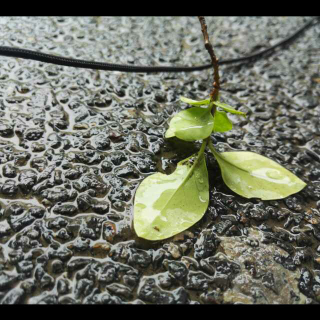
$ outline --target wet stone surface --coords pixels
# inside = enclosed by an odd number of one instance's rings
[[[320,300],[320,95],[319,46],[320,26],[316,25],[309,29],[290,46],[258,61],[241,65],[221,66],[222,100],[247,113],[246,120],[232,115],[234,130],[213,135],[212,140],[218,151],[237,150],[253,151],[271,158],[293,172],[308,184],[304,190],[283,200],[263,201],[239,197],[224,185],[218,165],[209,153],[207,159],[210,183],[210,205],[203,219],[188,230],[167,240],[152,242],[137,238],[132,227],[134,193],[140,182],[154,172],[171,173],[178,162],[195,152],[200,145],[164,139],[164,134],[171,116],[188,106],[178,101],[180,95],[195,99],[205,99],[210,92],[212,72],[139,74],[76,69],[20,59],[0,57],[0,304],[142,304],[297,303],[318,304]],[[211,61],[204,47],[198,19],[189,17],[124,18],[74,17],[0,17],[0,44],[89,60],[139,65],[199,65]],[[225,59],[246,55],[276,43],[307,21],[309,17],[226,17],[206,18],[218,58]]]

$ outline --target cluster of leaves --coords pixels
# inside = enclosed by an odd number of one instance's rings
[[[186,141],[203,140],[199,152],[178,163],[176,170],[170,175],[159,173],[154,174],[146,178],[140,185],[135,195],[134,212],[134,227],[138,236],[149,240],[160,240],[168,238],[185,230],[200,220],[206,212],[209,202],[209,187],[207,167],[204,152],[207,146],[216,159],[221,169],[223,181],[234,192],[246,198],[259,198],[263,200],[269,200],[282,199],[301,190],[307,185],[292,173],[272,160],[252,152],[226,152],[220,153],[216,151],[210,139],[211,134],[217,132],[225,132],[232,129],[232,123],[226,114],[230,113],[246,117],[245,113],[236,110],[232,107],[218,100],[213,102],[209,99],[197,101],[182,97],[182,101],[194,106],[177,114],[171,119],[169,127],[165,134],[166,138],[176,137]]]

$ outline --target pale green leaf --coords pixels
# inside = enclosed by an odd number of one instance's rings
[[[207,99],[199,101],[194,100],[184,97],[180,97],[180,99],[181,101],[191,105],[198,106],[205,105],[209,105],[210,101],[210,99]]]
[[[214,154],[218,162],[221,169],[223,179],[226,185],[234,192],[246,198],[259,198],[263,200],[273,200],[285,198],[302,190],[307,185],[304,182],[289,171],[274,161],[258,154],[251,152],[229,152],[217,153],[210,144],[210,148]]]
[[[202,218],[208,206],[209,200],[209,191],[208,174],[204,155],[203,153],[197,161],[195,156],[190,157],[178,163],[176,170],[170,175],[159,173],[154,174],[148,177],[142,182],[137,190],[135,197],[134,210],[134,228],[138,236],[150,240],[162,240],[173,236],[187,229]]]
[[[213,103],[217,106],[221,108],[225,111],[233,114],[241,115],[245,117],[246,117],[246,113],[239,111],[235,109],[227,104],[223,103],[219,101],[214,101]]]
[[[189,141],[202,140],[208,137],[212,133],[213,127],[213,117],[209,108],[205,109],[198,107],[194,107],[180,112],[172,118],[170,122],[169,127],[165,135],[166,139],[175,136],[182,140]]]
[[[232,123],[228,118],[226,113],[225,112],[216,110],[214,116],[214,121],[213,132],[224,132],[228,131],[232,129]]]

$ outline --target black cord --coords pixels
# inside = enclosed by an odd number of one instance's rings
[[[30,50],[10,47],[0,46],[0,55],[10,57],[29,59],[59,65],[79,68],[83,68],[101,70],[111,71],[134,72],[144,73],[161,72],[187,72],[198,71],[211,68],[212,64],[191,67],[183,66],[145,66],[123,65],[108,63],[90,61],[68,58],[47,54]],[[262,57],[266,53],[271,51],[280,46],[287,44],[299,35],[311,25],[314,21],[319,19],[319,17],[315,17],[308,22],[294,33],[278,43],[260,52],[247,56],[239,58],[224,60],[219,60],[219,65],[221,65],[248,61]]]

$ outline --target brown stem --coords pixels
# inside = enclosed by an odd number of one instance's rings
[[[209,54],[210,55],[214,73],[214,77],[213,88],[211,92],[210,93],[210,97],[212,101],[216,101],[218,98],[218,96],[220,88],[220,82],[219,71],[218,60],[215,55],[212,45],[210,42],[207,30],[207,27],[204,16],[198,16],[198,18],[200,22],[203,35],[205,43],[205,47]],[[215,107],[214,106],[214,110],[213,113],[215,111]]]

